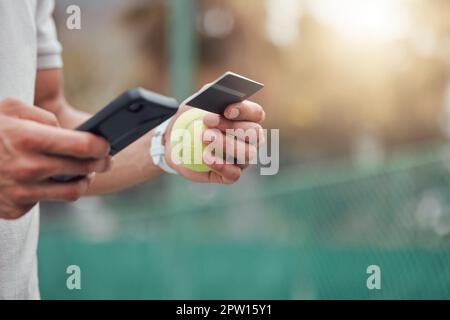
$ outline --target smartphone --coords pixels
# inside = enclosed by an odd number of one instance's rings
[[[227,72],[219,78],[189,98],[184,103],[186,105],[222,115],[228,105],[244,101],[264,87],[263,84],[232,72]]]
[[[176,99],[160,95],[142,88],[136,88],[127,91],[118,97],[86,122],[75,130],[88,132],[105,138],[109,143],[111,148],[110,155],[114,156],[144,135],[174,115],[178,111],[179,104]],[[83,176],[57,176],[50,179],[59,182],[68,182],[78,180],[84,178]]]

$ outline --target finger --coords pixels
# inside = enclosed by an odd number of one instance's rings
[[[243,171],[237,166],[232,164],[228,164],[221,158],[214,155],[209,152],[204,152],[204,161],[211,169],[213,173],[209,173],[209,178],[214,180],[209,182],[217,183],[230,184],[235,182],[239,180]]]
[[[249,166],[249,164],[245,164],[241,165],[242,164],[237,164],[238,167],[241,168],[242,171],[246,170]]]
[[[258,104],[254,102],[246,100],[246,101],[228,106],[225,110],[224,115],[227,119],[234,120],[249,121],[258,123],[262,123],[265,119],[265,112],[263,108]]]
[[[54,176],[67,175],[83,176],[94,172],[101,173],[109,171],[112,166],[111,157],[107,157],[99,160],[83,160],[71,158],[55,157],[43,155],[35,155],[35,156],[27,158],[26,162],[19,162],[11,169],[13,177],[18,181],[26,182],[33,181],[41,181]]]
[[[207,114],[204,119],[204,124],[209,128],[213,129],[217,129],[227,134],[233,135],[240,140],[256,145],[261,144],[264,139],[263,129],[261,125],[257,123],[253,122],[245,121],[232,121],[224,118],[216,114]]]
[[[110,148],[108,142],[102,138],[86,132],[81,132],[73,130],[50,127],[36,124],[31,129],[23,133],[21,144],[26,148],[39,151],[48,154],[67,156],[83,159],[101,159],[105,157],[109,154]]]
[[[65,183],[49,182],[44,183],[33,186],[28,189],[29,197],[32,202],[41,201],[73,202],[77,200],[86,193],[88,189],[92,179],[92,177],[85,177],[87,178],[78,181]]]
[[[31,107],[21,108],[17,115],[20,119],[29,120],[41,123],[42,124],[48,125],[50,126],[59,127],[59,123],[56,117],[53,113],[50,112],[35,106]]]
[[[112,168],[112,156],[107,157],[102,159],[92,160],[83,160],[68,158],[54,158],[46,164],[46,172],[43,176],[43,178],[49,178],[54,176],[67,175],[73,175],[77,176],[82,175],[88,175],[94,173],[104,173],[110,171]]]
[[[220,174],[214,171],[206,172],[197,172],[193,173],[190,169],[180,167],[180,168],[177,169],[180,174],[199,183],[205,183],[226,184],[231,184],[235,182],[237,181],[235,181],[226,179]]]
[[[247,164],[253,161],[256,157],[257,153],[257,149],[255,145],[249,144],[241,140],[237,139],[231,135],[225,135],[217,130],[211,129],[204,132],[203,137],[203,142],[219,149],[220,150],[214,150],[216,155],[223,155],[223,158],[228,159],[235,159],[237,164]]]
[[[59,126],[56,116],[52,113],[38,107],[34,106],[29,106],[19,100],[11,98],[7,98],[1,102],[1,107],[4,114],[12,116],[20,119],[32,121],[51,126]]]
[[[208,183],[220,184],[229,185],[237,182],[237,180],[231,180],[222,175],[222,174],[215,171],[210,171],[208,174]]]

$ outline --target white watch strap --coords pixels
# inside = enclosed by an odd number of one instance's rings
[[[165,159],[165,147],[163,143],[163,138],[166,131],[172,119],[171,118],[164,122],[156,128],[154,130],[151,142],[150,153],[153,162],[166,172],[172,174],[178,174],[176,171],[169,167]]]

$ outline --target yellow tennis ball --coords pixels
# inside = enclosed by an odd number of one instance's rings
[[[207,146],[203,143],[202,138],[203,133],[206,128],[203,122],[204,117],[208,112],[203,110],[194,108],[185,112],[177,119],[172,128],[170,139],[170,143],[172,151],[172,160],[177,163],[179,163],[184,167],[196,172],[209,172],[212,170],[203,162],[203,155],[204,151]]]

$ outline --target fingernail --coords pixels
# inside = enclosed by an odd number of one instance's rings
[[[227,118],[231,120],[233,120],[239,117],[240,113],[239,109],[238,109],[234,107],[235,108],[231,108],[231,109],[228,113],[228,114]]]
[[[220,121],[220,119],[218,115],[214,114],[207,114],[204,118],[204,122],[207,126],[211,127],[215,127],[215,126],[219,125]]]
[[[216,132],[213,130],[206,130],[203,135],[203,141],[207,143],[210,142],[214,142],[217,138]]]

